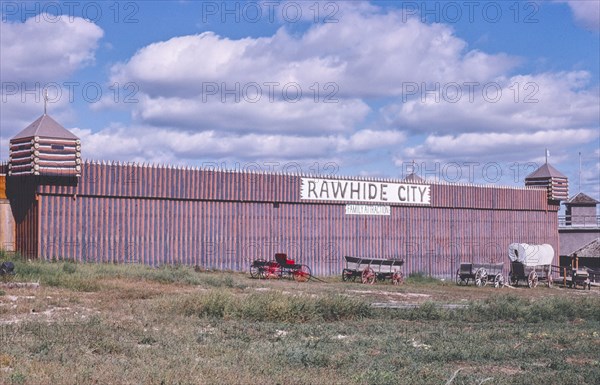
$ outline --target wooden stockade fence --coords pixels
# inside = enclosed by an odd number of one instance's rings
[[[302,175],[227,171],[192,168],[87,161],[81,165],[81,177],[8,177],[7,190],[15,216],[17,231],[17,250],[28,257],[114,263],[141,263],[150,265],[179,264],[226,270],[247,271],[253,260],[272,258],[275,253],[283,252],[306,263],[315,275],[338,275],[344,266],[343,255],[388,259],[399,257],[405,260],[403,273],[419,272],[438,277],[453,277],[461,260],[483,263],[505,262],[506,246],[516,240],[533,243],[548,243],[558,249],[557,212],[560,205],[548,201],[546,191],[541,189],[430,183],[430,205],[390,204],[389,215],[346,215],[346,201],[329,202],[301,199]],[[401,180],[338,177],[327,175],[327,179],[401,183]]]

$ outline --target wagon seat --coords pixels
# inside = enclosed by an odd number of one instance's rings
[[[282,266],[288,266],[296,264],[294,263],[296,262],[292,259],[288,259],[287,256],[287,254],[283,253],[276,253],[275,256],[276,261]]]

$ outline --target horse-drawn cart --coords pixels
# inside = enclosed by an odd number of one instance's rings
[[[404,264],[404,260],[394,259],[376,259],[345,256],[346,266],[343,270],[342,275],[342,281],[348,281],[350,280],[355,281],[358,276],[363,284],[374,284],[375,280],[384,281],[388,278],[395,285],[403,284],[404,278],[402,273],[399,268]]]
[[[570,274],[571,279],[567,282],[568,287],[576,289],[578,285],[581,285],[583,289],[588,288],[588,290],[591,290],[590,274],[587,269],[583,268],[576,269],[572,267]]]
[[[520,281],[526,281],[529,288],[533,288],[537,286],[539,281],[545,281],[550,288],[553,284],[552,271],[552,264],[554,257],[554,250],[551,245],[546,244],[538,245],[533,245],[522,243],[514,243],[509,245],[508,255],[511,262],[511,270],[509,274],[510,285],[517,286]]]
[[[252,278],[257,278],[261,279],[270,278],[288,278],[293,279],[298,282],[305,282],[311,279],[311,269],[306,265],[294,263],[295,261],[287,258],[287,254],[283,253],[277,253],[275,256],[275,260],[254,260],[250,267],[250,274]]]
[[[497,288],[503,288],[505,281],[503,273],[502,274],[504,263],[490,264],[466,263],[462,262],[459,269],[457,270],[456,279],[456,283],[459,285],[468,285],[470,281],[474,282],[476,286],[481,287],[485,286],[488,284],[492,284]]]

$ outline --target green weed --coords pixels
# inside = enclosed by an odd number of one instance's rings
[[[256,293],[236,297],[233,293],[217,290],[211,290],[205,293],[194,294],[174,304],[170,309],[174,312],[188,316],[195,315],[202,317],[208,317],[245,320],[251,321],[300,323],[311,321],[320,321],[331,322],[350,319],[359,319],[372,316],[372,312],[369,304],[363,301],[343,295],[335,294],[314,297],[306,295],[298,295],[284,294],[280,292]]]
[[[441,283],[441,281],[437,279],[430,276],[423,272],[416,272],[409,274],[409,275],[405,281],[406,284],[421,284],[436,285]]]

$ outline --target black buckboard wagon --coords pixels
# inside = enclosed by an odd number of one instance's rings
[[[478,287],[482,287],[491,284],[498,288],[503,288],[505,281],[503,273],[503,263],[498,263],[494,264],[488,263],[471,263],[461,262],[460,267],[457,271],[456,276],[456,283],[459,285],[468,285],[471,281]]]
[[[399,270],[405,261],[398,259],[379,259],[345,256],[346,265],[342,273],[342,281],[355,281],[358,277],[365,284],[374,284],[376,280],[380,281],[390,280],[395,285],[403,284],[404,278],[403,273]]]

